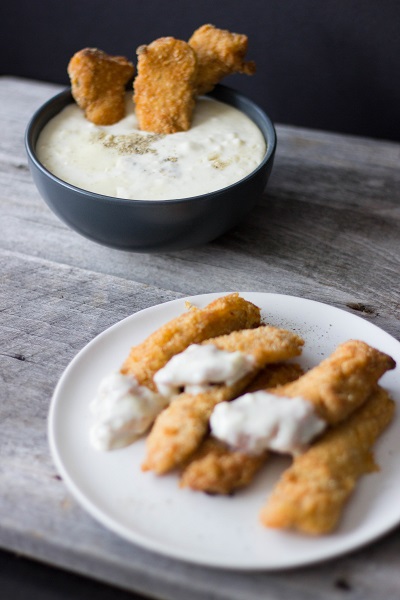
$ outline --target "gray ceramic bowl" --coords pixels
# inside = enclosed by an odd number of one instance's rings
[[[267,149],[264,159],[253,172],[241,180],[223,189],[198,196],[183,199],[146,201],[114,198],[83,190],[61,180],[49,172],[38,160],[35,149],[40,132],[50,119],[73,101],[70,90],[64,91],[48,101],[34,114],[27,128],[25,141],[30,169],[35,183],[41,195],[50,208],[63,222],[82,235],[100,244],[124,250],[140,252],[155,252],[185,249],[209,242],[238,224],[255,205],[264,190],[271,172],[276,146],[276,134],[273,124],[266,114],[253,102],[235,90],[220,85],[209,95],[241,110],[255,122],[265,137]]]

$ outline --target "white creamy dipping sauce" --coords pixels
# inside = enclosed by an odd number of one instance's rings
[[[82,110],[75,104],[69,105],[47,123],[39,137],[36,148],[39,160],[48,170],[59,178],[79,188],[101,194],[119,198],[145,200],[158,200],[175,199],[196,196],[227,187],[248,175],[261,163],[266,151],[265,140],[260,130],[250,118],[234,107],[207,97],[202,97],[197,100],[192,126],[189,131],[163,135],[139,131],[131,94],[127,94],[126,104],[127,110],[126,116],[116,124],[109,126],[97,126],[86,119]]]
[[[127,446],[143,434],[150,426],[161,410],[169,403],[165,398],[145,387],[139,385],[135,377],[115,372],[103,379],[100,385],[96,396],[90,405],[90,410],[95,420],[90,431],[90,442],[97,450],[111,450]]]
[[[234,448],[250,454],[258,454],[270,449],[280,453],[286,453],[294,455],[304,451],[309,443],[326,428],[326,422],[318,417],[311,403],[300,397],[292,398],[282,397],[262,391],[246,394],[230,402],[223,402],[215,407],[211,416],[210,423],[211,431],[214,436]]]
[[[155,374],[154,379],[158,390],[162,395],[169,396],[177,394],[183,391],[192,394],[198,394],[208,391],[213,384],[219,384],[232,385],[251,371],[254,367],[254,358],[238,351],[232,352],[222,350],[211,344],[192,344],[180,354],[176,355],[161,369]]]

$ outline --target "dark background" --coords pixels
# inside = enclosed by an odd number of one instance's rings
[[[198,0],[194,2],[187,0],[16,0],[8,3],[0,22],[0,73],[68,84],[66,67],[71,56],[78,50],[87,46],[97,47],[109,53],[123,55],[136,62],[135,50],[139,45],[167,35],[187,40],[195,29],[205,23],[248,35],[250,40],[248,58],[256,61],[258,68],[256,76],[234,75],[224,82],[242,91],[260,104],[275,122],[400,141],[400,0]]]

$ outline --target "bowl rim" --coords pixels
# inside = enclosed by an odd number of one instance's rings
[[[274,124],[270,118],[261,107],[250,98],[233,88],[222,84],[217,84],[213,90],[205,95],[218,100],[220,95],[227,95],[231,99],[236,99],[241,103],[247,105],[256,112],[265,125],[265,133],[250,115],[245,112],[246,116],[251,119],[260,130],[265,140],[266,148],[265,154],[262,160],[256,168],[243,178],[225,187],[199,195],[166,199],[136,199],[120,198],[102,194],[78,187],[56,176],[43,165],[37,157],[35,145],[42,129],[51,120],[51,116],[40,130],[34,143],[33,136],[37,121],[53,104],[64,99],[70,99],[70,103],[74,102],[70,86],[50,98],[37,109],[30,119],[26,128],[24,139],[25,147],[28,157],[38,170],[56,183],[92,201],[123,205],[137,205],[142,207],[151,205],[162,206],[169,204],[183,204],[193,200],[197,202],[226,193],[232,188],[244,185],[246,181],[256,176],[274,157],[277,144],[277,136]],[[236,108],[235,104],[225,100],[219,100],[232,106]]]

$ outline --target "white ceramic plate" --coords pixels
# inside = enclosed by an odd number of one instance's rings
[[[340,527],[334,534],[318,538],[310,538],[292,533],[265,529],[258,521],[258,513],[279,475],[290,462],[284,457],[274,457],[252,486],[232,497],[214,497],[178,488],[178,477],[174,474],[161,477],[141,472],[140,466],[144,456],[144,444],[142,440],[127,448],[106,453],[95,451],[89,444],[88,433],[91,421],[88,406],[103,376],[118,368],[127,355],[131,346],[141,341],[156,328],[185,310],[185,299],[201,307],[225,293],[202,295],[170,302],[138,312],[100,334],[81,351],[70,364],[59,381],[53,397],[49,417],[49,441],[54,461],[67,486],[80,504],[98,521],[127,540],[153,551],[175,558],[207,566],[237,569],[278,569],[304,565],[334,557],[359,547],[379,537],[400,522],[400,440],[398,415],[376,446],[376,458],[381,467],[380,471],[362,478],[345,511]],[[400,366],[400,343],[380,329],[359,317],[330,306],[301,298],[265,293],[243,293],[242,295],[262,308],[264,318],[271,324],[295,330],[306,342],[300,363],[306,368],[314,366],[333,351],[338,344],[351,338],[360,339],[390,354]],[[400,373],[398,367],[381,378],[382,385],[389,389],[395,401],[400,402]]]

